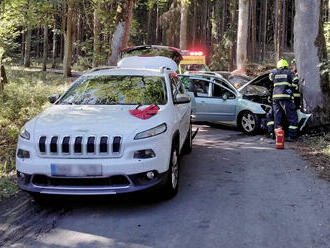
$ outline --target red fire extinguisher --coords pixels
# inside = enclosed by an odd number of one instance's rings
[[[279,149],[284,149],[284,130],[283,132],[282,128],[278,128],[275,130],[276,138],[276,148]]]

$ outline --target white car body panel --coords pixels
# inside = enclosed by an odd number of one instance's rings
[[[25,124],[25,128],[30,134],[30,140],[18,137],[17,153],[19,149],[30,152],[30,158],[20,158],[16,155],[16,166],[21,182],[20,187],[24,190],[41,193],[52,194],[107,194],[128,192],[145,189],[160,182],[160,180],[153,182],[148,185],[135,185],[130,176],[155,170],[158,174],[166,173],[169,169],[170,156],[174,135],[179,132],[180,136],[180,151],[189,132],[191,108],[190,103],[182,104],[174,104],[172,94],[169,75],[175,71],[160,69],[138,69],[119,68],[115,69],[106,69],[87,73],[75,82],[87,77],[92,77],[106,75],[130,75],[159,76],[165,78],[167,94],[167,103],[159,106],[159,112],[154,116],[145,120],[140,119],[130,114],[129,110],[135,109],[138,105],[53,105]],[[102,178],[114,175],[124,175],[130,183],[124,186],[99,186],[95,187],[89,186],[46,186],[34,185],[31,180],[28,185],[23,183],[27,177],[35,178],[33,175],[41,175],[47,178],[54,178],[53,166],[68,166],[86,168],[93,165],[101,170]],[[138,140],[134,139],[137,134],[160,125],[164,123],[167,127],[166,131],[158,135]],[[157,156],[145,159],[134,158],[135,151],[152,149]],[[108,136],[108,149],[107,153],[101,153],[99,148],[100,138]],[[119,152],[113,152],[111,148],[113,137],[121,137]],[[75,138],[82,136],[82,153],[74,153]],[[69,153],[63,153],[61,144],[65,136],[70,137]],[[95,137],[95,152],[87,153],[88,137]],[[50,139],[58,136],[57,153],[50,152]],[[40,152],[39,141],[43,135],[47,137],[45,144],[46,152]],[[143,109],[148,106],[139,106]],[[155,61],[161,62],[157,57]],[[127,67],[126,63],[121,64]]]

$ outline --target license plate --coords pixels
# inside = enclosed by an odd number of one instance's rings
[[[100,176],[102,176],[102,166],[100,165],[85,165],[65,164],[51,164],[51,175],[54,176],[76,177]]]

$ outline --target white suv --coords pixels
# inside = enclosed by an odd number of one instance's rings
[[[54,105],[45,110],[35,118],[26,123],[19,136],[16,155],[16,164],[19,188],[38,196],[40,194],[94,195],[123,193],[142,190],[158,185],[162,187],[166,196],[170,197],[175,195],[178,189],[179,169],[178,156],[183,151],[190,152],[192,145],[191,123],[190,119],[191,111],[190,100],[175,72],[169,68],[151,69],[124,68],[126,64],[121,64],[121,67],[111,68],[95,69],[81,76],[61,97],[53,99]],[[148,119],[141,119],[131,114],[130,110],[145,108],[150,105],[157,105],[159,109],[158,113]],[[144,58],[133,58],[141,61],[137,64],[142,67]],[[154,58],[159,61],[160,57]]]

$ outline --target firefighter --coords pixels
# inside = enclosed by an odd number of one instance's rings
[[[301,105],[301,96],[299,88],[299,79],[296,66],[296,62],[294,58],[291,62],[291,70],[294,74],[294,76],[292,84],[292,88],[293,92],[294,102],[296,109],[300,109]]]
[[[298,123],[298,118],[295,105],[292,100],[293,94],[292,85],[294,74],[288,69],[289,65],[287,61],[282,59],[277,62],[277,69],[272,70],[269,76],[273,83],[273,104],[274,120],[275,128],[283,128],[282,117],[285,116],[289,125],[287,133],[288,132],[287,141],[291,142],[296,140],[297,135]]]

